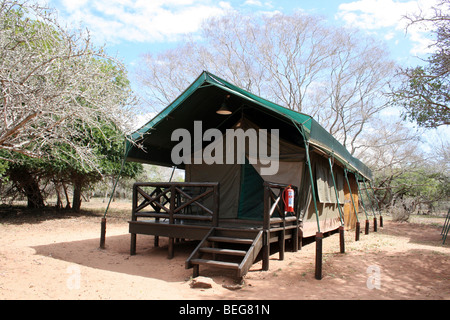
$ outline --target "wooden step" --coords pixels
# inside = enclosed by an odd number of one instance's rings
[[[192,259],[191,262],[193,264],[215,266],[215,267],[219,267],[231,269],[237,269],[239,268],[239,264],[237,263],[228,262],[212,260],[198,259]]]
[[[204,253],[221,254],[239,256],[245,256],[247,252],[242,250],[227,249],[219,248],[218,248],[203,247],[199,249],[199,251]]]
[[[253,239],[237,238],[228,237],[210,236],[209,238],[208,236],[208,241],[218,242],[233,243],[243,244],[247,244],[251,245],[253,243]]]

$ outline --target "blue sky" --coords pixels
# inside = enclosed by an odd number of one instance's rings
[[[271,14],[279,12],[286,13],[301,10],[309,14],[322,15],[330,24],[354,26],[380,40],[385,42],[394,60],[403,66],[416,66],[422,62],[418,57],[423,58],[429,53],[430,33],[415,25],[405,30],[407,22],[404,18],[405,15],[421,11],[427,13],[438,0],[303,0],[224,0],[220,1],[204,0],[37,0],[41,3],[57,9],[60,20],[70,26],[88,28],[95,45],[100,46],[106,45],[106,50],[109,55],[115,56],[124,63],[129,70],[133,88],[137,88],[133,78],[134,68],[138,68],[141,54],[161,52],[170,47],[175,47],[183,34],[198,32],[202,22],[206,18],[224,15],[229,9],[247,13],[258,13]],[[434,140],[439,136],[445,140],[450,139],[450,128],[443,126],[437,131],[426,133],[426,140]]]
[[[402,64],[410,64],[419,63],[412,57],[425,55],[429,43],[428,34],[415,27],[405,32],[406,20],[401,18],[406,14],[420,10],[427,11],[437,0],[359,0],[355,1],[345,0],[316,0],[312,1],[300,0],[280,0],[276,1],[256,0],[225,0],[221,1],[201,0],[38,0],[57,9],[61,20],[74,26],[88,27],[96,44],[100,46],[105,44],[109,54],[118,56],[130,69],[138,63],[140,54],[156,52],[175,46],[183,33],[194,33],[198,31],[202,21],[208,17],[224,15],[227,10],[235,10],[243,12],[259,12],[267,14],[278,12],[289,13],[295,10],[301,10],[310,14],[322,15],[331,23],[342,25],[351,24],[386,42],[394,58]]]

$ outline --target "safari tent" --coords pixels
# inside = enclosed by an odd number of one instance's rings
[[[268,268],[271,243],[278,242],[281,259],[284,252],[285,241],[289,240],[295,252],[302,238],[315,236],[341,228],[351,229],[357,225],[359,183],[372,180],[370,169],[352,155],[332,136],[311,117],[280,106],[248,92],[208,72],[204,71],[180,96],[150,121],[131,135],[131,142],[127,142],[126,160],[182,169],[185,173],[185,182],[142,182],[134,185],[132,218],[130,222],[131,244],[131,253],[136,254],[136,234],[154,235],[156,246],[160,236],[169,237],[169,255],[173,255],[174,239],[187,239],[200,240],[199,245],[186,262],[186,268],[194,267],[194,275],[198,273],[198,266],[203,264],[236,269],[239,276],[244,275],[262,250],[264,270]],[[187,157],[184,151],[184,161],[174,163],[173,151],[179,149],[181,139],[174,139],[173,134],[177,129],[190,135],[191,152]],[[239,128],[247,142],[254,138],[253,143],[246,143],[244,148],[236,153],[236,144],[227,144],[229,131],[235,133]],[[295,212],[286,213],[283,193],[290,185],[295,191]],[[205,159],[204,155],[228,154],[233,151],[233,161],[212,162]],[[247,249],[237,250],[226,248],[222,243],[248,244]],[[238,262],[218,259],[219,255],[243,256]],[[221,138],[204,137],[209,128],[221,133]],[[272,158],[272,147],[278,145],[278,159]],[[265,157],[261,158],[261,150],[265,150]],[[269,172],[272,164],[277,170]]]

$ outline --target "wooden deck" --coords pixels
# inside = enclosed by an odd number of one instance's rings
[[[188,182],[186,183],[136,183],[133,187],[133,201],[132,218],[129,222],[129,231],[131,235],[130,254],[136,254],[136,234],[154,235],[156,247],[161,236],[169,238],[168,257],[172,258],[174,254],[174,243],[176,239],[200,240],[199,245],[186,261],[186,268],[194,268],[194,276],[198,276],[200,265],[235,269],[238,277],[243,277],[262,250],[263,270],[269,270],[270,243],[278,242],[280,260],[284,258],[286,240],[291,239],[293,252],[298,250],[301,233],[299,227],[298,212],[291,215],[284,215],[283,201],[279,201],[283,191],[288,185],[264,183],[264,219],[260,221],[233,219],[220,219],[218,210],[219,206],[219,183],[196,183]],[[231,243],[239,243],[248,246],[242,250],[237,250],[226,246]],[[238,262],[231,262],[226,259],[231,256],[241,256],[242,260]],[[276,211],[279,217],[273,217]],[[210,207],[204,205],[209,202]]]

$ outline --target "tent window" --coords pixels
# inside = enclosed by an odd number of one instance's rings
[[[336,195],[334,187],[333,180],[328,164],[323,161],[317,161],[316,164],[316,181],[317,187],[318,201],[325,204],[337,204]],[[342,204],[344,203],[344,183],[343,177],[340,171],[336,170],[334,173],[335,181],[337,186],[339,199],[339,203]]]

